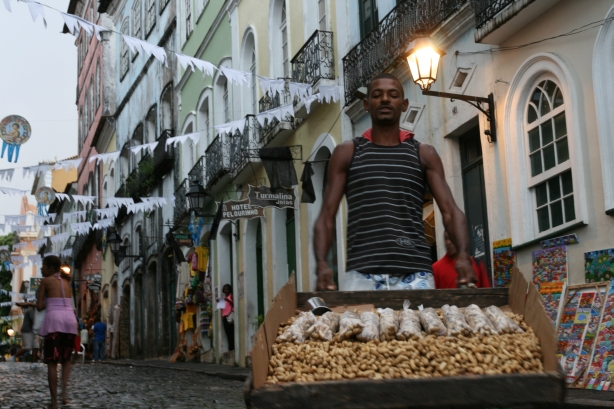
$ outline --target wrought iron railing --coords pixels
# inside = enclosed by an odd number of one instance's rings
[[[158,139],[158,145],[154,149],[154,171],[157,177],[161,177],[167,174],[171,170],[173,169],[174,161],[174,149],[172,146],[166,147],[166,141],[174,135],[173,130],[171,129],[165,129]]]
[[[282,94],[276,93],[274,97],[270,97],[268,92],[259,100],[259,112],[262,112],[277,108],[283,105],[286,105],[292,103],[292,97],[290,93],[288,83],[286,82],[285,88]],[[275,128],[280,122],[278,119],[274,118],[270,120],[265,120],[264,126],[259,129],[260,142],[264,145],[272,139],[274,135],[273,133]],[[284,121],[292,122],[292,117],[285,117]]]
[[[188,199],[186,195],[188,192],[188,180],[186,177],[180,184],[174,193],[175,198],[174,217],[175,223],[177,223],[183,219],[188,213]]]
[[[229,171],[227,145],[224,141],[225,137],[222,133],[214,139],[205,152],[205,173],[206,187],[208,188],[216,182]]]
[[[494,18],[495,16],[509,5],[516,0],[473,0],[476,22],[476,28],[480,28],[488,21]]]
[[[355,92],[361,87],[366,86],[371,78],[387,69],[393,63],[404,53],[408,44],[420,35],[425,35],[431,32],[450,15],[461,7],[468,0],[405,0],[399,4],[358,44],[343,58],[345,85],[345,97],[346,105],[353,101]]]
[[[229,149],[230,165],[230,170],[233,177],[243,170],[247,166],[251,159],[255,159],[254,150],[257,150],[261,146],[259,134],[260,134],[260,127],[254,115],[247,115],[246,120],[246,124],[242,132],[237,132],[230,137]]]
[[[204,155],[199,158],[197,162],[188,173],[188,178],[190,182],[197,182],[204,186],[205,178],[206,178],[204,161],[205,163],[205,157]]]
[[[333,42],[333,32],[316,30],[310,38],[293,58],[291,61],[292,67],[292,77],[294,82],[309,83],[313,85],[321,79],[335,80],[334,65]]]

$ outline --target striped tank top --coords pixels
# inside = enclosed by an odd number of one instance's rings
[[[367,274],[387,274],[398,275],[419,272],[432,272],[430,250],[425,239],[423,223],[423,207],[426,182],[419,155],[419,143],[412,137],[395,146],[379,146],[364,137],[354,138],[354,153],[349,167],[345,194],[348,206],[347,240],[347,271],[355,270]]]

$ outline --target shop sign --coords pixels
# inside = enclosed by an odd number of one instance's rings
[[[264,209],[261,207],[254,206],[249,203],[249,199],[242,200],[234,200],[228,201],[223,203],[222,214],[222,219],[228,220],[247,219],[252,219],[260,217],[264,217]]]
[[[101,283],[102,281],[102,275],[100,274],[86,274],[86,280],[91,283]]]
[[[273,191],[267,186],[255,186],[249,185],[248,198],[250,205],[264,208],[271,207],[275,207],[280,209],[287,208],[293,208],[296,201],[296,198],[294,189],[284,188],[279,188]]]
[[[87,287],[89,290],[98,291],[101,289],[101,284],[99,283],[93,282],[95,283],[88,284]]]
[[[39,277],[35,278],[30,278],[30,282],[29,291],[33,293],[37,293],[43,278],[44,277]]]
[[[180,246],[191,247],[192,245],[192,241],[191,234],[189,233],[173,233],[174,238],[178,244]]]

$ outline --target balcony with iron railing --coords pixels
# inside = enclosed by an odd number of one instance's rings
[[[203,154],[196,163],[188,173],[188,179],[190,183],[195,182],[200,184],[204,186],[206,178],[205,167],[204,162],[205,164],[205,157]]]
[[[343,58],[343,64],[345,83],[345,101],[348,106],[355,98],[355,94],[358,89],[367,85],[371,78],[383,72],[405,53],[407,47],[418,35],[427,35],[434,31],[442,22],[461,7],[468,0],[405,0],[400,3]]]
[[[188,214],[189,207],[188,206],[188,199],[186,195],[188,193],[189,189],[188,179],[186,178],[179,184],[178,188],[174,191],[175,200],[174,215],[174,219],[175,223],[180,223]]]
[[[266,119],[263,127],[259,127],[259,132],[260,142],[264,147],[274,141],[274,145],[281,145],[286,138],[292,133],[294,128],[293,123],[293,117],[287,116],[280,121],[278,119],[274,118],[270,120]],[[281,95],[277,92],[273,98],[268,93],[259,100],[259,112],[268,111],[294,102],[293,101],[287,84]],[[260,126],[257,122],[256,126]]]
[[[262,146],[261,129],[259,124],[254,115],[247,115],[245,127],[242,132],[237,132],[229,138],[229,148],[230,170],[233,183],[241,183],[253,176],[255,171],[261,164],[258,152]]]
[[[475,43],[495,44],[496,45],[500,44],[515,33],[522,29],[526,24],[545,12],[560,0],[473,0],[473,5],[475,16],[476,30],[474,34]]]
[[[227,138],[224,134],[220,134],[214,139],[205,152],[204,167],[205,182],[204,185],[209,191],[228,174],[230,170],[228,154],[228,143],[226,142]]]
[[[158,139],[158,144],[155,148],[153,153],[154,165],[154,172],[157,178],[161,178],[173,169],[174,163],[174,149],[172,146],[166,147],[166,143],[169,138],[173,137],[174,133],[173,129],[165,129]]]
[[[292,78],[294,82],[307,83],[314,85],[318,83],[321,79],[335,80],[333,44],[333,32],[316,30],[303,46],[291,60],[292,68]]]

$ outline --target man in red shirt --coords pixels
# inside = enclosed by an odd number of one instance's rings
[[[446,250],[447,251],[445,256],[432,265],[436,289],[450,289],[458,287],[458,274],[455,268],[455,264],[457,255],[457,251],[454,245],[449,238],[447,232],[444,233]],[[472,265],[477,279],[476,286],[482,288],[491,287],[490,281],[485,267],[483,262],[477,263],[473,257],[471,257]]]

